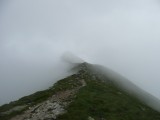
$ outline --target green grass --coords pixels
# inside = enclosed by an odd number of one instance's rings
[[[60,80],[56,83],[54,85],[51,89],[55,91],[63,91],[71,89],[73,89],[78,86],[81,86],[81,83],[78,79],[77,81],[78,77],[75,73],[74,75],[72,75],[67,78]]]
[[[68,111],[66,114],[59,116],[58,120],[87,120],[88,116],[92,117],[96,120],[101,120],[101,118],[105,118],[107,120],[160,120],[160,114],[157,112],[148,107],[136,99],[132,97],[127,95],[124,91],[119,91],[115,86],[98,81],[88,80],[87,83],[88,85],[80,90],[75,99],[73,103],[68,107]],[[142,110],[142,108],[145,108],[145,111]],[[121,93],[121,94],[118,93],[122,92]]]

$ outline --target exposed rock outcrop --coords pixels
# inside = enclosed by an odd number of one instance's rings
[[[12,120],[53,120],[57,118],[57,116],[58,116],[65,113],[66,111],[67,113],[66,109],[68,105],[72,102],[74,97],[75,97],[75,95],[78,91],[79,89],[85,86],[86,86],[86,84],[85,80],[81,79],[78,81],[82,84],[79,84],[79,86],[77,86],[73,89],[62,91],[59,91],[47,100],[32,107],[29,107],[28,110],[27,110],[21,115],[19,115],[11,119]]]

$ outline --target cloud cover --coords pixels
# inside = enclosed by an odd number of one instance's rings
[[[142,88],[159,98],[160,98],[160,91],[159,89],[160,77],[159,73],[160,69],[160,59],[159,55],[160,47],[160,30],[160,2],[157,0],[111,0],[113,1],[105,0],[98,1],[96,0],[56,0],[58,1],[50,0],[2,0],[0,7],[0,76],[0,104],[2,104],[39,90],[47,88],[50,84],[55,82],[57,79],[66,75],[65,71],[69,67],[61,60],[61,56],[68,51],[89,62],[103,65],[121,74]]]

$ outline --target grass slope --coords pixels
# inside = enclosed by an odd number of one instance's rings
[[[77,96],[74,101],[68,108],[68,112],[65,114],[61,116],[59,116],[58,120],[88,120],[89,115],[90,116],[96,120],[160,120],[160,113],[159,113],[148,107],[144,104],[140,102],[136,99],[133,97],[122,91],[121,91],[114,86],[110,84],[105,83],[100,80],[91,80],[87,78],[86,80],[87,84],[88,85],[81,89],[77,95]]]

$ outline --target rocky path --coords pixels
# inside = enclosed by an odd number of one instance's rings
[[[78,81],[82,84],[81,85],[76,87],[76,88],[70,90],[60,91],[55,94],[47,100],[43,102],[32,107],[31,107],[27,110],[21,115],[19,115],[11,119],[12,120],[55,120],[57,117],[58,116],[65,113],[66,112],[68,112],[65,110],[68,105],[72,102],[75,95],[78,91],[81,88],[85,86],[86,86],[86,84],[85,80],[82,79]]]

